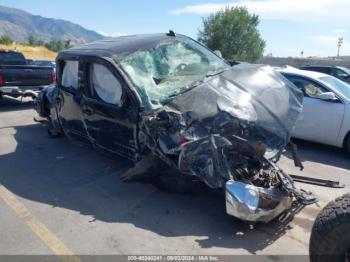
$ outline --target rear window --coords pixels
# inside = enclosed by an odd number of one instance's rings
[[[26,61],[24,57],[21,53],[13,52],[0,52],[0,64],[17,65],[21,65],[26,64]]]
[[[302,68],[302,69],[310,71],[314,71],[322,73],[329,74],[330,72],[330,68],[328,67],[304,67],[306,68]]]
[[[38,66],[42,66],[53,67],[54,65],[54,63],[50,61],[44,61],[36,60],[38,61],[34,61],[34,64]]]

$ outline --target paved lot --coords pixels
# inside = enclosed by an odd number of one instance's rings
[[[129,168],[122,160],[112,159],[96,153],[88,147],[65,139],[49,139],[44,126],[33,121],[34,112],[29,103],[22,104],[17,101],[5,98],[0,101],[0,254],[177,254],[307,254],[310,230],[317,213],[327,202],[348,191],[350,187],[350,158],[340,150],[330,147],[303,142],[299,146],[306,170],[301,173],[293,166],[293,162],[286,156],[281,161],[279,165],[288,172],[329,179],[338,179],[347,185],[347,189],[331,189],[301,184],[297,186],[313,190],[321,198],[319,205],[308,206],[296,215],[291,223],[286,224],[276,221],[267,225],[259,224],[253,228],[246,224],[224,214],[224,202],[206,191],[193,195],[184,195],[161,192],[152,186],[138,183],[126,184],[120,181],[119,176]]]

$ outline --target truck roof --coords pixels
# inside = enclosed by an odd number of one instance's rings
[[[113,59],[117,61],[121,60],[130,54],[134,53],[134,52],[151,48],[161,43],[170,42],[174,41],[174,39],[186,39],[187,37],[182,35],[170,36],[164,33],[162,34],[149,34],[137,35],[123,36],[119,37],[109,40],[103,40],[94,42],[79,46],[74,47],[70,49],[59,52],[58,59],[66,55],[90,55],[104,57],[108,57]]]

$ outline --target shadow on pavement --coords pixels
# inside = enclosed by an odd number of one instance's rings
[[[323,164],[332,166],[344,169],[350,169],[350,155],[346,153],[343,149],[317,143],[297,139],[293,139],[294,143],[297,143],[299,156],[302,162],[310,161]],[[291,154],[288,150],[285,154],[286,157],[293,159]],[[317,152],[317,154],[314,153]]]
[[[15,149],[0,156],[0,164],[1,168],[0,183],[15,194],[23,198],[57,207],[76,211],[82,214],[94,217],[91,223],[98,220],[110,223],[131,223],[136,227],[151,231],[163,236],[193,236],[199,238],[195,241],[203,248],[217,247],[234,248],[240,248],[254,253],[273,243],[283,235],[290,227],[288,217],[285,222],[275,221],[269,224],[256,224],[255,227],[226,215],[224,199],[207,189],[200,190],[195,194],[191,195],[175,194],[159,191],[150,185],[136,183],[126,184],[120,181],[119,176],[129,168],[123,161],[116,159],[111,159],[96,153],[88,147],[80,144],[70,142],[67,138],[55,139],[49,138],[44,127],[40,124],[34,124],[0,130],[2,136],[6,135],[8,139],[13,139],[17,145]],[[291,214],[290,219],[295,215]]]

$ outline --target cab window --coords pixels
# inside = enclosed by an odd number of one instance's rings
[[[93,97],[97,99],[101,100],[109,104],[121,106],[122,90],[122,86],[120,82],[108,68],[101,64],[93,63],[90,67],[90,74],[91,92]]]

